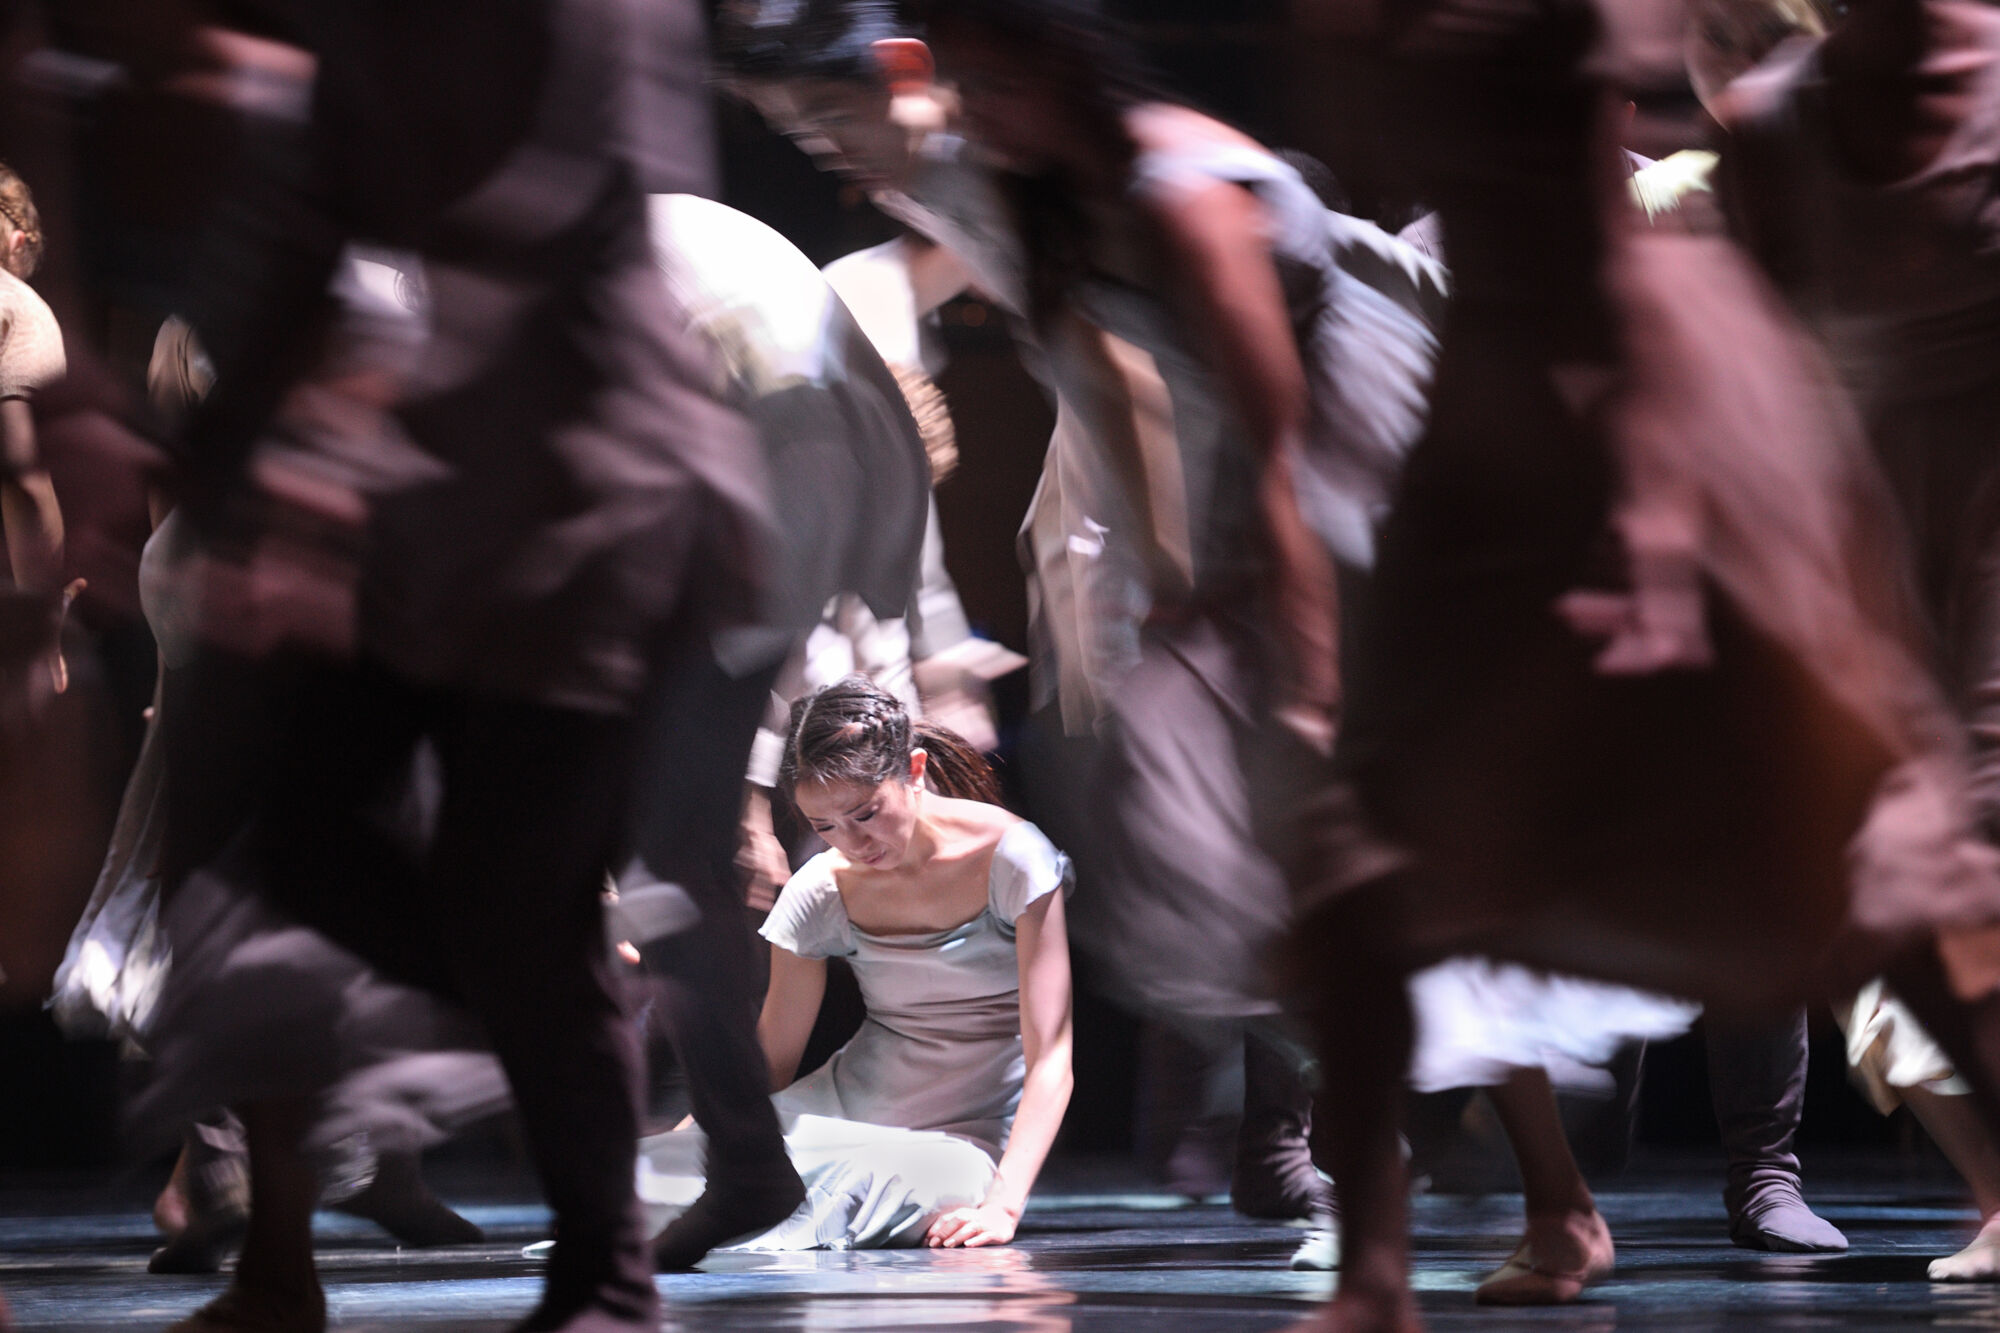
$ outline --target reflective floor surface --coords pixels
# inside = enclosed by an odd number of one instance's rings
[[[991,1250],[716,1256],[701,1273],[660,1278],[668,1330],[791,1333],[948,1328],[969,1333],[1201,1333],[1282,1328],[1328,1291],[1331,1277],[1286,1270],[1298,1231],[1242,1221],[1221,1204],[1184,1205],[1156,1196],[1072,1192],[1040,1197],[1014,1246]],[[1416,1201],[1416,1286],[1432,1328],[1593,1332],[1617,1329],[1835,1330],[2000,1327],[2000,1286],[1935,1286],[1924,1279],[1925,1262],[1964,1243],[1972,1216],[1943,1177],[1864,1163],[1809,1174],[1809,1194],[1854,1243],[1850,1254],[1826,1257],[1758,1255],[1727,1246],[1718,1194],[1720,1164],[1701,1163],[1621,1181],[1600,1194],[1620,1247],[1618,1272],[1577,1307],[1523,1312],[1484,1311],[1471,1305],[1472,1286],[1511,1249],[1519,1196],[1423,1197]],[[151,1277],[143,1269],[155,1237],[143,1209],[104,1190],[0,1192],[0,1284],[20,1329],[87,1333],[162,1328],[218,1291],[222,1278]],[[544,1214],[525,1203],[490,1202],[465,1208],[491,1237],[483,1246],[401,1252],[365,1223],[329,1216],[321,1218],[322,1266],[338,1329],[497,1333],[533,1305],[538,1266],[520,1257],[520,1246],[543,1236]]]

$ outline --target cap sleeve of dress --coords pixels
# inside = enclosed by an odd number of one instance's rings
[[[1021,822],[1008,829],[995,849],[989,883],[990,906],[1005,933],[1011,936],[1014,922],[1034,902],[1059,888],[1066,895],[1073,890],[1074,874],[1069,858],[1059,850],[1031,823]]]
[[[27,397],[63,376],[65,369],[64,349],[60,330],[47,304],[26,284],[8,274],[0,285],[0,398]]]
[[[811,858],[785,885],[759,933],[768,941],[805,959],[852,955],[854,950],[846,914],[834,879],[829,852]]]

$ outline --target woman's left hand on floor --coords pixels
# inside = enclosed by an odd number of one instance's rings
[[[1018,1219],[1004,1207],[989,1202],[977,1206],[954,1209],[943,1214],[934,1221],[927,1234],[926,1243],[932,1247],[976,1247],[1009,1243],[1014,1237]]]

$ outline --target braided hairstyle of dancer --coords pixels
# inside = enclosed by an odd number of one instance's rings
[[[903,702],[863,676],[853,675],[810,693],[793,703],[779,776],[779,787],[789,799],[801,781],[874,787],[893,778],[908,782],[912,752],[921,747],[928,756],[923,782],[926,790],[943,797],[1004,805],[994,772],[978,751],[955,732],[931,722],[912,719]]]
[[[0,221],[8,234],[0,237],[0,262],[15,276],[24,280],[32,276],[39,264],[43,243],[41,220],[29,187],[18,173],[4,163],[0,163]],[[21,237],[19,246],[11,244],[13,233]]]

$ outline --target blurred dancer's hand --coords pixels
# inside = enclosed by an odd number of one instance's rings
[[[760,791],[753,791],[746,800],[736,863],[745,880],[745,901],[751,911],[767,913],[775,906],[778,894],[790,877],[791,867],[783,846],[774,834],[769,798]]]
[[[0,728],[11,730],[32,724],[55,697],[68,688],[67,665],[61,650],[62,627],[70,604],[86,585],[77,579],[57,594],[10,591],[0,595]]]
[[[1018,1218],[1002,1205],[991,1203],[983,1203],[975,1207],[958,1208],[945,1213],[935,1220],[927,1233],[926,1242],[929,1247],[977,1247],[1010,1243],[1015,1234]]]
[[[1593,665],[1603,675],[1639,675],[1674,669],[1703,669],[1713,664],[1714,652],[1705,621],[1706,608],[1699,563],[1692,551],[1633,551],[1629,557],[1633,587],[1629,593],[1577,589],[1558,599],[1555,610],[1578,635],[1608,640]]]
[[[1331,568],[1326,565],[1323,577],[1279,579],[1273,591],[1276,630],[1281,654],[1282,689],[1273,714],[1283,726],[1323,756],[1332,750],[1339,697],[1334,599]],[[1323,571],[1311,568],[1313,576]]]

